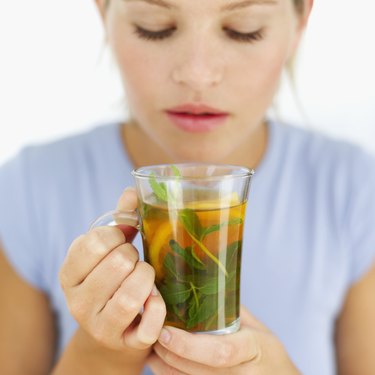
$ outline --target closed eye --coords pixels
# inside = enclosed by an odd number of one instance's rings
[[[176,30],[176,27],[171,27],[167,29],[157,31],[153,31],[145,29],[139,26],[135,26],[135,30],[134,31],[136,35],[143,39],[153,41],[159,41],[167,38],[173,35]],[[264,33],[262,29],[254,32],[246,33],[242,33],[228,28],[224,28],[225,33],[232,39],[236,41],[242,42],[253,43],[262,40],[264,36]]]
[[[251,43],[262,40],[264,36],[264,33],[262,29],[259,30],[254,32],[246,33],[242,33],[231,29],[225,28],[224,29],[224,30],[231,39],[241,42],[246,42]]]
[[[177,28],[173,27],[166,29],[158,31],[153,31],[147,30],[139,26],[135,26],[135,32],[140,38],[153,41],[156,40],[161,40],[165,39],[169,37],[173,34],[176,29]]]

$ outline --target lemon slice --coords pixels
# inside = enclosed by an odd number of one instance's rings
[[[233,193],[227,195],[220,198],[220,199],[191,202],[187,205],[187,208],[189,208],[201,210],[210,210],[224,208],[228,208],[240,204],[239,196],[238,196],[237,192],[233,192]]]
[[[172,228],[170,222],[165,222],[158,228],[151,241],[149,247],[149,259],[151,264],[154,268],[156,273],[156,278],[161,279],[164,275],[163,265],[161,257],[163,248],[165,248],[168,244],[168,240],[172,233]],[[167,250],[164,250],[163,253],[164,256]]]

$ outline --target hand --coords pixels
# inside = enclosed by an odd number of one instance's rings
[[[154,285],[155,274],[153,268],[149,264],[140,261],[136,248],[131,244],[126,242],[125,234],[118,227],[96,227],[78,238],[71,245],[59,275],[61,284],[71,313],[83,329],[87,332],[98,342],[107,348],[118,350],[127,348],[144,349],[150,347],[158,338],[165,318],[166,312],[164,301]],[[136,209],[137,203],[137,197],[134,189],[129,189],[124,192],[119,200],[117,209],[127,211]]]
[[[253,317],[245,308],[241,306],[241,327],[238,332],[226,335],[193,334],[171,327],[164,328],[158,342],[154,347],[154,352],[148,357],[148,364],[156,375],[172,374],[177,375],[257,375],[295,375],[300,374],[292,363],[279,340],[262,324]]]

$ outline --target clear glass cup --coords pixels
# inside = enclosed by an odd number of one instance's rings
[[[254,171],[241,166],[188,163],[190,164],[161,165],[142,167],[132,172],[135,182],[138,199],[138,211],[133,213],[113,211],[105,214],[96,220],[91,227],[106,225],[115,225],[120,227],[131,241],[137,230],[141,232],[145,260],[154,267],[156,275],[155,282],[167,306],[167,315],[165,324],[184,329],[191,332],[202,332],[220,334],[235,332],[239,329],[241,259],[244,222],[250,184]]]

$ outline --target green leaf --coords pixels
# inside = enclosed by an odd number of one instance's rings
[[[174,305],[182,303],[186,301],[189,297],[191,293],[191,288],[184,284],[178,283],[171,283],[167,285],[163,285],[160,289],[160,292],[165,302],[170,305]]]
[[[191,209],[181,209],[179,213],[179,218],[187,232],[196,238],[200,238],[200,235],[203,230],[198,215]]]
[[[208,296],[210,297],[205,297],[199,307],[197,309],[196,304],[192,305],[189,310],[189,318],[186,324],[188,329],[194,328],[197,324],[202,323],[216,314],[218,307],[217,305],[218,301],[217,296]]]
[[[227,260],[226,265],[227,263],[227,269],[230,270],[236,270],[237,266],[237,260],[241,255],[241,253],[242,241],[236,241],[227,246],[227,255],[226,253]]]
[[[186,323],[186,319],[183,313],[180,308],[176,305],[172,305],[173,311],[175,315],[176,316],[184,323]]]
[[[192,298],[189,302],[188,317],[187,328],[191,328],[190,324],[195,320],[196,316],[198,313],[198,307],[196,302],[194,298]]]
[[[238,272],[235,270],[229,274],[228,279],[226,283],[225,290],[225,292],[234,292],[238,289],[239,285]]]
[[[202,302],[198,312],[199,317],[198,321],[199,323],[204,321],[211,317],[217,312],[218,308],[218,300],[217,296],[213,295],[214,296],[206,297]]]
[[[188,247],[184,249],[174,240],[172,238],[169,243],[170,246],[174,252],[176,254],[183,258],[186,263],[191,267],[191,269],[203,270],[207,267],[201,262],[199,262],[193,257],[192,252],[192,248]]]
[[[201,260],[196,254],[194,248],[196,246],[192,245],[194,246],[191,246],[191,251],[190,249],[192,257],[199,263],[202,265],[204,265],[204,264]]]
[[[241,218],[237,217],[235,218],[233,218],[227,222],[224,222],[220,224],[217,224],[204,228],[202,232],[201,231],[201,236],[200,240],[202,241],[207,235],[211,233],[219,230],[224,226],[234,225],[238,225],[243,223],[243,221]]]
[[[172,254],[168,253],[164,258],[163,265],[167,272],[170,276],[175,276],[173,277],[178,278],[174,257],[173,258]]]
[[[205,295],[214,295],[219,293],[219,287],[218,282],[219,284],[219,278],[213,278],[206,280],[206,282],[203,286],[199,288],[200,293],[204,294]],[[220,287],[221,290],[224,289],[225,285],[223,285],[221,289]],[[224,282],[226,282],[226,279],[224,279]]]
[[[180,171],[175,165],[171,165],[171,168],[173,172],[174,176],[179,177],[180,177],[181,179],[182,175]]]
[[[154,173],[152,173],[149,181],[151,187],[156,197],[160,200],[166,202],[168,201],[168,196],[166,187],[165,183],[158,183],[157,181]]]

